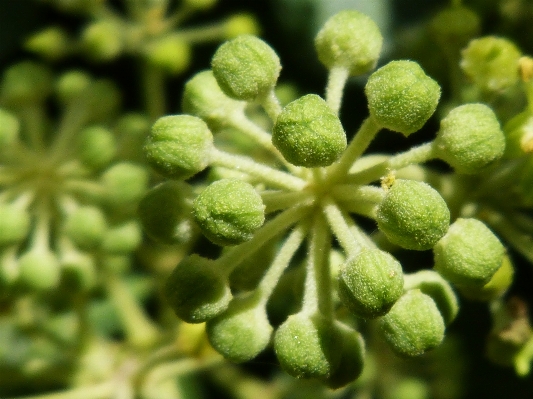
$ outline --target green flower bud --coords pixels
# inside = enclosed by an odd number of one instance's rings
[[[171,307],[179,318],[189,323],[200,323],[211,319],[225,311],[231,299],[231,294],[226,277],[222,275],[215,262],[193,254],[183,259],[172,272],[168,278],[165,287],[165,293],[168,301]]]
[[[442,317],[434,301],[427,295],[423,293],[418,289],[414,289],[407,292],[398,300],[387,315],[380,319],[380,327],[388,344],[397,355],[404,357],[412,357],[420,355],[440,344],[444,337],[445,327]]]
[[[18,106],[33,102],[40,101],[47,97],[51,90],[51,85],[52,79],[50,70],[43,65],[29,61],[25,61],[12,66],[5,71],[0,86],[0,95],[4,101]]]
[[[518,185],[518,191],[520,195],[522,201],[526,206],[531,207],[533,204],[533,157],[529,156],[526,159],[520,174]]]
[[[502,156],[505,148],[505,138],[495,115],[490,108],[482,104],[465,104],[451,110],[446,117],[442,119],[440,128],[434,143],[434,150],[436,155],[451,165],[457,172],[470,174],[479,172],[479,170]]]
[[[513,281],[514,269],[509,256],[505,255],[501,266],[487,283],[481,287],[458,287],[461,294],[468,299],[479,301],[491,301],[502,297],[509,288]]]
[[[386,314],[403,293],[403,274],[401,265],[395,258],[388,253],[377,249],[369,248],[364,250],[346,262],[341,271],[339,278],[339,296],[344,305],[355,315],[365,318],[374,318]]]
[[[105,217],[103,213],[99,208],[91,206],[82,206],[77,209],[67,216],[64,226],[64,233],[81,248],[86,249],[94,249],[100,246],[107,228],[107,225]]]
[[[478,86],[483,90],[492,91],[498,91],[503,90],[517,83],[519,79],[519,60],[521,56],[520,50],[510,41],[506,39],[492,36],[489,36],[473,40],[469,44],[462,52],[462,56],[461,67],[465,73]]]
[[[338,329],[328,320],[320,315],[308,315],[301,312],[290,316],[277,330],[274,336],[274,348],[281,367],[290,375],[297,378],[313,378],[326,379],[333,375],[339,365],[342,352],[337,344],[342,341],[342,336]]]
[[[56,60],[63,57],[68,50],[68,37],[65,31],[58,27],[50,27],[32,36],[26,41],[25,46],[28,50],[38,54],[43,57],[50,60]]]
[[[527,153],[533,153],[533,114],[528,110],[518,114],[509,120],[504,126],[503,131],[506,139],[505,152],[504,156],[507,158],[518,158]]]
[[[142,232],[139,224],[135,221],[130,221],[117,226],[114,226],[107,230],[104,235],[101,247],[103,251],[110,253],[126,253],[133,252],[140,244],[142,240]]]
[[[227,310],[218,316],[208,321],[206,325],[206,329],[209,341],[215,350],[222,354],[226,358],[235,362],[242,362],[250,360],[254,358],[268,346],[273,329],[268,320],[264,304],[251,294],[243,297],[235,297],[229,305]]]
[[[106,194],[106,198],[111,205],[119,207],[120,206],[133,204],[140,200],[148,185],[148,172],[144,167],[126,162],[122,162],[114,165],[105,171],[101,177],[101,180],[105,188]]]
[[[23,254],[19,259],[19,272],[20,270],[19,280],[25,285],[38,290],[47,290],[55,288],[59,284],[61,271],[60,264],[54,253],[49,250],[45,250],[33,249]]]
[[[449,283],[435,271],[431,270],[422,270],[415,273],[405,275],[404,280],[404,290],[407,291],[417,288],[423,293],[431,297],[437,306],[446,325],[448,325],[456,318],[459,308],[458,299]]]
[[[327,167],[337,160],[345,149],[347,144],[346,136],[338,116],[332,111],[324,100],[315,94],[308,94],[286,105],[276,120],[272,134],[272,142],[288,161],[297,166],[314,167]]]
[[[185,84],[182,102],[182,108],[185,113],[197,116],[206,122],[211,129],[215,131],[226,125],[226,120],[233,114],[243,114],[246,103],[232,99],[222,92],[211,70],[207,70],[198,73]]]
[[[383,38],[378,27],[373,20],[364,14],[354,10],[346,10],[338,13],[328,19],[317,35],[315,41],[315,47],[320,61],[329,69],[336,67],[342,67],[349,70],[350,75],[354,76],[366,73],[374,69],[380,54],[383,41]]]
[[[154,240],[169,244],[181,242],[186,242],[192,235],[190,219],[191,206],[188,200],[191,193],[190,188],[183,183],[178,181],[169,181],[159,185],[147,192],[139,204],[139,215],[144,230],[148,236]]]
[[[336,327],[342,336],[342,345],[340,362],[333,374],[323,381],[330,389],[338,389],[356,380],[361,374],[363,370],[365,353],[365,348],[364,341],[361,334],[344,325],[337,323]]]
[[[144,147],[145,154],[151,166],[166,177],[177,179],[186,179],[203,170],[209,165],[211,152],[213,148],[213,139],[212,134],[206,124],[199,118],[187,115],[174,115],[161,117],[154,124]]]
[[[170,36],[165,36],[151,43],[146,50],[146,57],[151,64],[171,74],[177,75],[185,71],[190,64],[191,56],[191,52],[189,44],[177,35],[168,35]]]
[[[222,91],[230,97],[238,100],[251,101],[270,92],[276,84],[281,68],[278,56],[270,46],[257,37],[249,35],[242,35],[221,45],[216,52],[212,60],[212,67],[213,73]]]
[[[62,102],[66,103],[73,100],[78,96],[91,84],[91,80],[90,76],[86,73],[78,70],[73,70],[65,73],[60,76],[55,85],[55,90],[59,98]]]
[[[458,218],[450,227],[447,233],[434,247],[435,270],[452,283],[461,286],[467,286],[481,287],[487,283],[501,266],[504,258],[505,250],[498,238],[494,235],[488,227],[479,220],[470,218],[468,219]]]
[[[391,242],[404,248],[416,250],[426,250],[432,248],[448,229],[450,218],[450,213],[445,202],[438,192],[425,183],[416,181],[397,179],[390,189],[386,193],[385,197],[378,207],[376,220],[379,228]]]
[[[101,168],[108,164],[114,158],[117,151],[116,141],[113,133],[108,129],[102,126],[92,126],[84,129],[79,136],[79,159],[90,168],[97,169]]]
[[[81,36],[82,45],[87,56],[92,59],[98,61],[108,61],[116,57],[122,52],[124,43],[123,42],[122,29],[117,23],[106,20],[103,20],[92,23],[85,28]]]
[[[416,62],[401,60],[390,62],[373,73],[368,80],[365,88],[370,114],[382,127],[399,132],[407,136],[420,129],[433,114],[440,98],[440,87],[434,80],[427,76]]]
[[[223,179],[210,184],[195,200],[193,204],[193,212],[196,220],[206,237],[218,245],[235,245],[247,241],[252,238],[254,233],[264,222],[264,206],[261,197],[249,183],[234,179]]]
[[[0,108],[0,152],[1,152],[16,142],[18,138],[20,126],[18,119],[10,113]]]
[[[430,21],[430,28],[440,46],[450,55],[456,56],[456,52],[465,47],[470,40],[478,35],[481,30],[481,22],[479,17],[475,12],[468,8],[463,6],[452,6],[441,11]]]
[[[244,13],[241,13],[230,16],[224,24],[224,37],[227,39],[233,39],[241,35],[259,35],[260,31],[260,28],[254,16],[249,14]]]
[[[12,204],[0,203],[0,247],[17,243],[25,239],[29,233],[31,220],[30,215],[26,210]]]

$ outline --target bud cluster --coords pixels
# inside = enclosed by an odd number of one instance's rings
[[[148,184],[148,172],[139,162],[139,154],[124,156],[119,147],[139,141],[126,124],[133,119],[142,117],[134,115],[125,116],[115,124],[110,123],[116,116],[120,100],[117,89],[108,81],[94,79],[79,71],[68,72],[54,80],[50,71],[40,64],[25,62],[14,65],[5,72],[0,83],[0,117],[2,144],[0,154],[0,285],[11,290],[19,288],[48,292],[72,281],[79,290],[86,292],[96,286],[97,269],[122,257],[128,264],[130,255],[141,243],[142,231],[135,215],[136,207]],[[51,98],[55,99],[61,116],[56,125],[47,112],[47,103]]]
[[[179,190],[183,190],[191,225],[224,250],[216,260],[197,254],[186,256],[168,277],[165,290],[168,301],[178,317],[189,323],[206,323],[206,333],[214,349],[236,363],[253,359],[271,343],[282,368],[293,377],[316,379],[335,389],[355,380],[362,371],[365,349],[362,334],[354,328],[353,319],[377,320],[382,337],[399,356],[418,356],[438,346],[458,311],[457,299],[452,286],[482,290],[496,275],[504,260],[505,250],[499,240],[484,223],[473,217],[454,220],[444,196],[430,185],[410,177],[409,168],[435,158],[447,162],[458,175],[478,174],[495,164],[504,153],[506,139],[491,108],[478,102],[450,109],[433,141],[373,162],[363,155],[378,132],[385,129],[408,136],[421,129],[435,112],[440,98],[440,87],[415,61],[391,61],[373,72],[379,58],[382,42],[380,31],[368,17],[356,11],[344,11],[330,18],[316,37],[315,45],[319,59],[330,72],[325,97],[308,93],[282,106],[275,92],[281,68],[279,58],[265,41],[250,35],[242,35],[221,45],[212,58],[212,69],[198,73],[186,84],[181,106],[186,114],[161,117],[155,122],[144,147],[148,161],[163,177],[174,180],[150,190],[141,203],[141,218],[148,234],[168,242],[173,240],[187,218],[174,207]],[[369,115],[350,141],[338,116],[347,77],[371,72],[365,87]],[[407,275],[398,260],[382,248],[357,223],[353,215],[373,219],[388,248],[434,252],[435,269]],[[285,278],[292,273],[300,273],[295,313],[274,307],[277,295],[283,295]],[[254,159],[239,144],[239,140],[221,142],[219,137],[229,130],[254,142],[264,156]],[[247,110],[259,104],[270,121],[269,128],[254,122]],[[331,262],[337,243],[343,254],[342,266],[334,268]],[[186,180],[208,169],[207,184]],[[246,263],[253,259],[259,259],[247,283]],[[163,217],[156,210],[165,203],[167,223],[159,228]],[[305,247],[305,261],[300,260],[300,247]],[[253,257],[273,250],[273,255]]]

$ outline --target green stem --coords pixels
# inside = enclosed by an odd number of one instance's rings
[[[268,270],[259,283],[257,290],[260,294],[263,305],[266,305],[267,302],[285,269],[287,268],[292,258],[305,237],[307,229],[301,224],[293,230],[282,245]]]
[[[159,336],[159,332],[153,323],[148,319],[135,299],[122,280],[108,272],[105,278],[105,283],[107,292],[118,312],[122,322],[129,342],[136,347],[148,347],[153,345],[157,340]]]
[[[334,112],[338,115],[342,101],[343,91],[349,76],[349,70],[345,67],[334,67],[329,70],[328,81],[325,94],[327,103]]]
[[[377,180],[386,174],[389,170],[398,170],[403,168],[412,164],[422,163],[434,158],[434,149],[433,142],[429,142],[416,147],[414,147],[409,150],[390,157],[389,159],[373,166],[363,171],[349,175],[347,181],[358,184],[367,184]]]
[[[331,319],[333,315],[333,310],[331,298],[331,288],[330,283],[331,279],[329,271],[329,249],[331,245],[329,231],[321,214],[316,214],[313,223],[311,237],[308,243],[308,251],[306,267],[306,275],[304,287],[302,313],[313,314],[319,312],[327,318]]]
[[[166,113],[166,107],[164,73],[156,67],[146,62],[143,66],[142,72],[144,89],[144,98],[147,112],[151,120],[154,121]]]
[[[292,207],[300,203],[308,201],[312,198],[312,194],[306,191],[294,191],[290,192],[278,191],[267,191],[261,193],[262,200],[266,208],[264,212],[268,213]]]
[[[351,218],[344,214],[335,202],[329,198],[324,199],[323,210],[330,228],[337,239],[339,243],[346,253],[348,257],[353,257],[365,247],[369,245],[369,238],[361,231],[356,227]]]
[[[380,203],[383,200],[385,193],[383,189],[379,187],[371,186],[364,186],[349,184],[341,184],[333,187],[331,193],[335,200],[340,201],[347,201],[370,202],[374,204]]]
[[[281,112],[282,108],[280,102],[275,93],[274,88],[272,88],[266,95],[260,98],[260,102],[270,119],[274,123]]]
[[[303,204],[284,211],[268,222],[259,229],[251,240],[232,248],[215,261],[223,271],[228,275],[245,259],[261,248],[265,243],[275,236],[282,233],[293,224],[302,219],[309,213],[311,209],[310,204]]]
[[[141,397],[150,397],[149,393],[156,390],[154,388],[166,380],[187,374],[200,371],[221,364],[226,360],[220,355],[213,355],[206,359],[186,358],[162,364],[152,369],[143,380],[141,386]]]
[[[24,128],[24,130],[27,134],[27,142],[30,148],[38,151],[43,149],[45,145],[44,142],[44,137],[45,133],[43,129],[46,125],[45,121],[46,121],[44,110],[42,104],[32,104],[25,107],[21,110],[21,118]]]
[[[91,180],[67,180],[64,184],[64,192],[72,192],[76,193],[81,194],[89,198],[101,201],[106,198],[106,189],[99,183],[95,182]]]
[[[15,398],[17,399],[111,399],[117,388],[114,381],[108,381],[103,383],[85,387],[77,388],[61,392],[39,395],[20,397]]]
[[[215,148],[211,152],[211,165],[216,166],[221,166],[254,176],[260,178],[262,182],[275,188],[286,189],[292,191],[300,191],[307,185],[306,181],[292,175],[272,168],[255,162],[247,157],[226,153]]]
[[[368,146],[380,130],[381,128],[371,116],[365,120],[341,157],[339,161],[328,168],[327,177],[327,182],[336,182],[342,179],[346,175],[353,164],[364,152],[368,147]]]

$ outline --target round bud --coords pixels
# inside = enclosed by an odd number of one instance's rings
[[[275,122],[272,133],[272,141],[274,145],[282,154],[286,160],[297,166],[314,167],[327,167],[337,160],[345,149],[347,144],[346,136],[341,123],[338,117],[321,97],[313,93],[299,98],[285,106]]]
[[[102,126],[92,126],[84,129],[79,136],[79,159],[87,166],[94,169],[99,169],[110,163],[115,156],[117,149],[116,141],[113,133],[108,129]]]
[[[65,103],[73,100],[78,96],[91,84],[91,80],[90,76],[86,73],[78,70],[74,70],[65,73],[60,76],[57,81],[55,85],[55,91],[60,100]]]
[[[373,73],[369,78],[365,87],[365,92],[367,97],[370,114],[382,127],[401,133],[406,136],[420,129],[433,114],[439,101],[440,95],[440,88],[437,82],[427,76],[417,62],[401,60],[390,62]]]
[[[363,250],[354,257],[348,260],[340,271],[338,288],[340,298],[344,305],[355,315],[365,318],[375,318],[386,314],[403,293],[403,274],[401,265],[395,258],[388,253],[374,248],[363,249]]]
[[[126,254],[134,251],[140,244],[142,240],[142,232],[139,224],[135,221],[130,221],[120,225],[111,227],[106,231],[102,242],[101,249],[108,253],[121,254]]]
[[[186,242],[192,235],[190,219],[191,207],[189,200],[191,189],[185,183],[177,181],[167,181],[153,188],[147,192],[139,204],[139,216],[144,230],[149,237],[156,241],[160,241],[167,244]]]
[[[506,293],[513,281],[514,269],[509,256],[505,255],[501,266],[487,283],[481,287],[474,287],[470,286],[463,289],[463,287],[458,287],[461,294],[465,297],[471,300],[482,301],[492,301],[501,298]]]
[[[251,101],[270,92],[276,83],[281,69],[279,58],[272,48],[262,40],[252,35],[242,35],[221,45],[216,52],[212,60],[212,67],[213,73],[220,87],[229,97],[246,101]]]
[[[214,261],[193,254],[184,258],[176,267],[169,276],[165,285],[165,294],[169,304],[179,318],[189,323],[200,323],[211,319],[225,311],[229,304],[232,296],[226,278],[220,271]]]
[[[521,56],[520,50],[515,46],[513,42],[503,38],[492,36],[488,36],[470,41],[469,45],[462,51],[462,60],[460,66],[468,77],[473,80],[475,84],[483,90],[490,91],[501,91],[517,83],[519,79],[519,60]]]
[[[8,112],[0,108],[0,153],[17,141],[19,133],[20,125],[19,121],[15,116]]]
[[[215,318],[208,321],[206,325],[206,329],[209,341],[215,350],[222,354],[226,358],[235,362],[242,362],[250,360],[254,358],[268,346],[273,329],[268,320],[264,304],[252,295],[250,296],[236,297],[230,303],[227,310]]]
[[[502,156],[505,149],[505,139],[499,123],[493,111],[487,106],[483,104],[465,104],[452,109],[441,122],[440,128],[434,143],[435,155],[447,162],[459,173],[477,173],[481,169]]]
[[[106,198],[111,205],[119,207],[133,204],[140,200],[148,185],[149,174],[145,167],[131,163],[124,162],[113,165],[102,174],[101,179],[106,191]]]
[[[224,25],[224,37],[228,39],[232,39],[244,34],[255,35],[259,35],[260,31],[260,28],[254,16],[250,14],[244,13],[239,13],[229,17],[226,21]]]
[[[64,56],[68,50],[68,35],[64,30],[58,27],[49,27],[35,34],[28,39],[25,44],[26,49],[35,53],[49,60],[56,60]]]
[[[92,206],[82,206],[69,214],[64,224],[64,233],[81,248],[86,249],[94,249],[98,247],[102,241],[107,228],[106,218],[103,213],[99,208]]]
[[[189,44],[177,35],[167,35],[149,44],[146,50],[145,54],[149,63],[163,70],[168,73],[176,75],[184,72],[189,65],[191,60],[191,52]]]
[[[43,100],[50,92],[52,79],[50,70],[43,65],[29,61],[25,61],[14,65],[9,68],[4,72],[0,88],[0,97],[9,104],[20,105]]]
[[[466,7],[454,5],[439,12],[430,22],[430,28],[440,46],[446,53],[455,57],[457,52],[466,46],[471,39],[477,36],[481,30],[481,23],[480,18],[477,13]]]
[[[255,232],[264,222],[264,205],[261,197],[249,183],[234,179],[223,179],[210,184],[195,200],[193,204],[193,213],[196,220],[206,237],[218,245],[235,245],[250,240]]]
[[[342,342],[342,335],[331,322],[320,315],[308,315],[301,312],[290,316],[276,331],[274,337],[274,348],[281,367],[290,375],[297,378],[313,378],[326,379],[333,375],[339,365],[342,352],[339,348],[338,342]]]
[[[123,44],[122,29],[117,23],[107,20],[103,20],[89,24],[82,33],[81,40],[83,48],[87,56],[92,59],[98,61],[108,61],[116,57],[122,52],[124,43]]]
[[[423,293],[418,289],[414,289],[407,292],[398,300],[387,315],[380,319],[380,327],[385,339],[395,353],[400,356],[405,357],[411,357],[420,355],[440,344],[444,337],[445,327],[442,317],[434,301],[427,295]]]
[[[18,265],[20,274],[19,279],[22,283],[32,288],[40,290],[47,290],[55,288],[59,284],[61,271],[60,264],[54,253],[48,250],[43,250],[33,249],[23,254],[19,259]]]
[[[448,325],[454,320],[457,315],[459,310],[459,306],[457,297],[449,283],[441,276],[436,272],[432,270],[421,270],[412,274],[408,274],[404,276],[404,290],[407,291],[417,288],[423,293],[431,297],[437,306],[446,325]]]
[[[352,76],[364,74],[375,68],[378,59],[380,54],[383,41],[383,38],[378,27],[373,20],[364,14],[354,10],[346,10],[338,13],[328,19],[317,35],[315,41],[315,47],[320,61],[329,69],[336,67],[342,67],[347,69]]]
[[[461,286],[468,286],[481,287],[489,281],[502,264],[505,252],[503,245],[487,226],[477,219],[467,218],[469,219],[458,218],[450,227],[447,233],[434,247],[435,270],[452,283]]]
[[[388,191],[378,207],[376,219],[379,228],[392,243],[407,249],[420,250],[426,250],[432,248],[448,229],[450,218],[450,213],[444,200],[439,193],[426,183],[410,180],[397,179]]]
[[[336,327],[341,335],[342,339],[342,345],[340,362],[335,371],[326,379],[322,380],[329,388],[334,389],[340,388],[356,380],[361,374],[363,370],[365,354],[365,345],[361,334],[344,325],[337,323]]]
[[[211,70],[207,70],[198,73],[185,84],[182,102],[182,108],[183,112],[196,116],[204,120],[213,131],[218,130],[225,125],[228,118],[234,114],[243,114],[246,103],[232,99],[222,92]]]
[[[29,233],[31,220],[30,215],[27,210],[21,208],[11,204],[0,203],[0,247],[17,243],[25,239]]]
[[[159,118],[153,125],[144,147],[144,152],[151,166],[166,177],[177,179],[186,179],[203,170],[209,165],[211,152],[213,148],[213,136],[206,124],[199,118],[187,115],[173,115]]]

